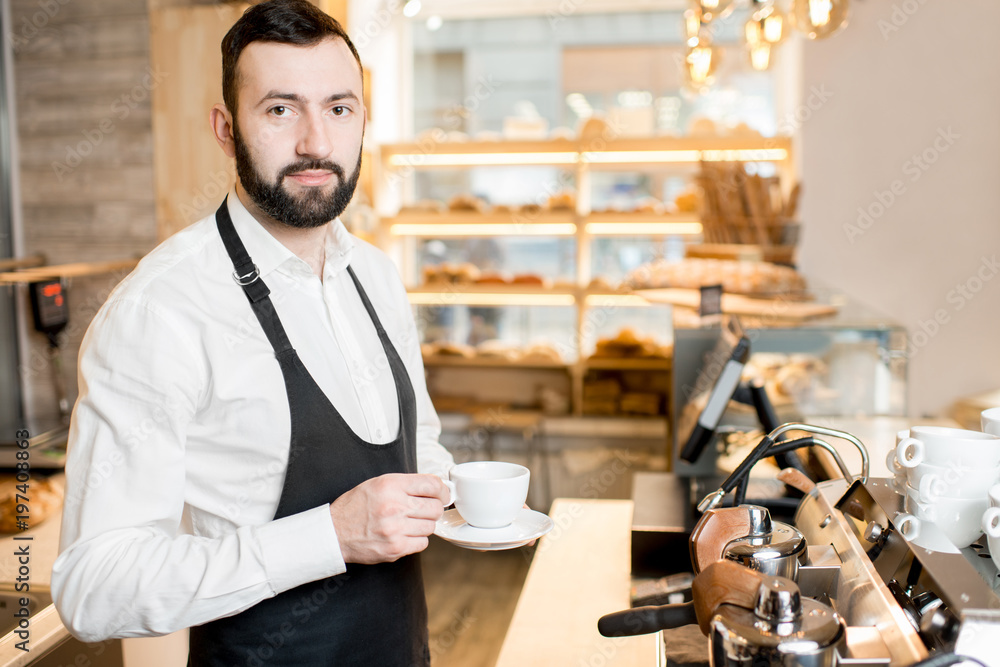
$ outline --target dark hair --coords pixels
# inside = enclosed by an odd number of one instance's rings
[[[340,38],[345,42],[361,68],[361,60],[355,47],[341,24],[306,0],[269,0],[248,8],[227,33],[222,42],[222,85],[224,102],[235,119],[237,107],[237,91],[239,80],[237,65],[242,51],[253,42],[271,42],[304,46],[311,46],[329,38]]]

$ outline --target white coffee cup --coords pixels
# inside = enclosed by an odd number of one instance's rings
[[[909,513],[899,513],[894,520],[894,524],[902,536],[908,541],[915,545],[931,551],[949,553],[959,553],[958,549],[950,541],[933,523],[920,519]]]
[[[941,498],[980,498],[987,495],[990,488],[1000,480],[1000,467],[966,467],[953,464],[942,466],[925,463],[906,469],[905,475],[909,486],[918,490],[921,502],[931,502]]]
[[[529,486],[530,472],[526,467],[512,463],[493,461],[477,461],[455,465],[449,473],[450,481],[445,481],[451,492],[451,500],[462,517],[469,525],[479,528],[501,528],[510,525],[524,506]]]
[[[915,426],[910,429],[910,436],[899,441],[896,447],[896,459],[902,467],[911,468],[925,462],[937,465],[955,464],[968,467],[997,467],[1000,463],[1000,437],[990,434],[973,431],[944,427],[925,426]]]
[[[919,492],[911,487],[907,487],[907,496],[905,502],[906,511],[923,521],[933,523],[940,532],[947,536],[951,543],[958,548],[966,547],[979,538],[982,533],[981,520],[987,505],[987,498],[942,498],[929,503],[919,501]]]
[[[996,567],[1000,570],[1000,507],[990,507],[983,513],[981,526],[987,537],[989,551],[992,559]]]
[[[1000,482],[990,487],[988,494],[988,501],[990,507],[1000,507]]]
[[[1000,436],[1000,407],[994,407],[981,411],[981,428],[984,433]]]
[[[895,449],[888,451],[885,462],[887,467],[891,475],[895,477],[901,477],[905,478],[905,474],[907,469],[900,465],[896,458],[896,454]]]

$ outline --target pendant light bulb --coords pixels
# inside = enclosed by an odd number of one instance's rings
[[[700,6],[696,7],[690,8],[684,12],[683,16],[685,41],[689,47],[693,47],[697,45],[700,39],[701,31],[704,23],[703,16]]]
[[[768,69],[771,63],[771,59],[772,45],[764,40],[756,44],[752,44],[748,45],[748,51],[751,65],[755,71],[764,71]]]
[[[721,54],[721,49],[711,44],[710,40],[703,37],[697,45],[689,48],[684,61],[684,69],[685,77],[690,85],[697,90],[703,88],[712,82]]]
[[[792,14],[795,27],[811,39],[821,39],[829,36],[847,25],[849,0],[793,0]]]
[[[703,17],[703,22],[710,22],[718,18],[726,15],[734,9],[734,0],[694,0],[696,9],[700,11]]]
[[[781,13],[773,4],[760,11],[757,21],[762,25],[763,40],[773,45],[781,42],[784,36],[784,17]]]

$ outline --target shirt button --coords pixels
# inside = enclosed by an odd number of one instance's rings
[[[382,431],[381,429],[377,429],[375,434],[376,436],[376,438],[381,439],[382,437]]]

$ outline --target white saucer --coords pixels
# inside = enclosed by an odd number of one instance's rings
[[[442,518],[438,520],[434,533],[443,539],[463,548],[485,551],[512,549],[526,545],[549,532],[554,527],[551,518],[542,513],[528,509],[522,509],[513,523],[505,527],[493,529],[477,528],[470,525],[462,518],[457,509],[452,509],[445,512]]]

